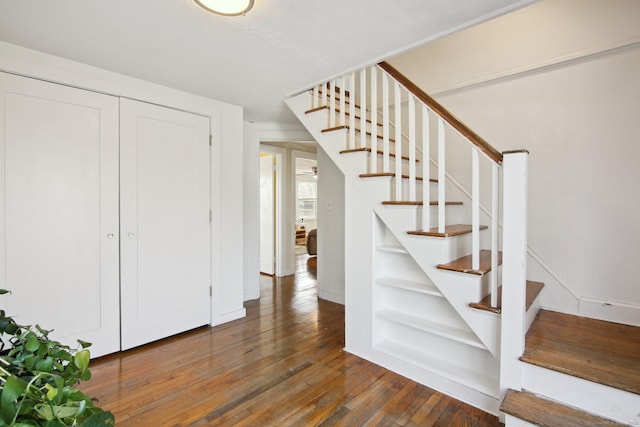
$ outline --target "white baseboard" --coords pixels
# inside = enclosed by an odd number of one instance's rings
[[[640,327],[640,306],[631,304],[612,301],[608,301],[599,299],[582,297],[579,301],[579,306],[578,311],[579,315],[583,316],[612,322],[638,326]]]
[[[318,289],[318,297],[325,300],[339,304],[344,305],[345,305],[345,297],[344,295],[321,289]]]
[[[246,317],[246,310],[244,307],[241,309],[221,314],[213,317],[212,319],[211,326],[215,326],[229,322],[235,320]]]

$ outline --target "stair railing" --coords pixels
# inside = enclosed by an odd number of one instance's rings
[[[499,152],[436,101],[386,62],[336,78],[312,88],[311,109],[329,109],[328,130],[348,129],[344,150],[371,151],[368,173],[394,176],[393,201],[403,202],[403,180],[408,180],[408,203],[417,204],[419,194],[423,202],[419,227],[428,231],[431,222],[429,204],[431,198],[429,182],[432,173],[430,164],[434,163],[437,170],[437,233],[445,233],[445,182],[448,177],[455,181],[446,171],[446,149],[453,131],[462,137],[471,148],[471,178],[472,270],[480,270],[480,208],[491,218],[491,291],[491,307],[498,307],[498,252],[501,245],[503,253],[502,276],[503,281],[500,364],[500,387],[503,392],[509,388],[520,389],[521,378],[519,358],[524,349],[526,329],[526,308],[528,152],[524,150]],[[480,206],[480,191],[489,187],[491,196],[490,210]],[[480,159],[490,164],[491,178],[481,180]],[[499,200],[502,196],[503,238],[499,241]],[[431,127],[436,137],[435,148],[437,160],[431,159]],[[418,172],[423,176],[422,192],[417,193]],[[408,160],[407,175],[403,169],[403,159]]]
[[[390,65],[384,62],[337,78],[313,88],[311,109],[329,108],[329,129],[347,129],[346,150],[370,150],[369,173],[390,175],[394,177],[393,201],[417,204],[420,195],[422,205],[419,228],[444,234],[446,223],[446,165],[447,129],[454,131],[467,141],[471,149],[471,190],[472,270],[480,271],[480,198],[481,190],[480,159],[488,162],[491,169],[491,177],[487,186],[491,195],[490,209],[484,209],[491,218],[491,279],[491,307],[498,307],[498,292],[499,216],[500,174],[503,158],[502,154],[458,119],[445,108]],[[430,230],[431,214],[429,207],[432,195],[430,190],[431,160],[429,155],[432,151],[431,127],[436,120],[436,133],[437,169],[437,230]],[[403,195],[403,178],[407,181],[408,195]],[[418,195],[419,172],[422,176],[422,192]]]

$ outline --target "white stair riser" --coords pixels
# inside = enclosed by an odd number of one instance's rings
[[[575,377],[522,362],[523,372],[522,383],[525,390],[532,392],[597,415],[631,425],[640,425],[640,395],[635,394],[588,381]]]
[[[536,425],[507,414],[505,417],[505,427],[537,427]]]
[[[404,292],[400,290],[390,290],[384,289],[381,295],[387,305],[397,307],[405,313],[409,315],[418,316],[436,322],[460,329],[467,329],[467,326],[455,311],[450,306],[445,299],[428,295],[417,295],[411,292]]]
[[[485,350],[480,349],[433,334],[391,321],[386,320],[378,323],[378,327],[383,328],[382,334],[391,337],[398,342],[410,342],[415,350],[428,354],[433,354],[456,365],[465,366],[473,366],[475,370],[494,376],[496,380],[495,384],[496,392],[498,388],[498,372],[499,368],[497,360],[494,358]]]

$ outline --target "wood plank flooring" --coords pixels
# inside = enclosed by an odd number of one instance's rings
[[[317,299],[314,259],[301,254],[298,259],[298,274],[283,278],[261,277],[261,300],[246,303],[247,317],[215,328],[204,327],[129,351],[94,360],[90,366],[94,377],[80,388],[99,400],[98,405],[113,412],[118,426],[357,426],[370,425],[393,426],[501,426],[497,418],[343,351],[344,341],[344,308],[340,305]]]
[[[640,394],[640,327],[637,327],[544,310],[541,309],[526,336],[526,349],[521,359],[522,361],[637,394]]]

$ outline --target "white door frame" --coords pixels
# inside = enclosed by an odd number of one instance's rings
[[[282,148],[268,145],[260,143],[260,152],[273,154],[275,159],[275,199],[274,203],[275,215],[275,264],[274,271],[276,276],[282,276],[286,275],[285,266],[283,262],[285,249],[283,246],[284,239],[283,238],[283,218],[285,218],[284,201],[285,196],[284,187],[285,178],[284,173],[285,169],[284,164],[286,157],[286,150]]]

